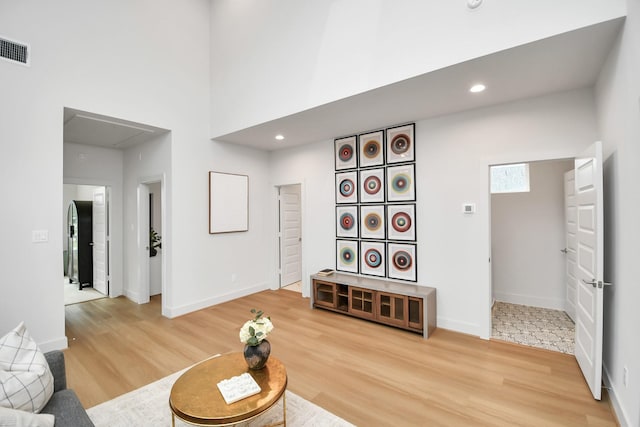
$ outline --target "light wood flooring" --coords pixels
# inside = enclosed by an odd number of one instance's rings
[[[250,308],[259,308],[272,318],[275,328],[269,339],[272,345],[272,354],[284,362],[288,372],[290,390],[358,426],[515,426],[615,426],[616,422],[608,402],[593,400],[573,356],[496,341],[488,341],[439,328],[427,341],[419,335],[321,310],[309,310],[309,300],[294,292],[279,290],[262,292],[172,319],[162,318],[160,297],[153,297],[150,304],[137,305],[124,298],[98,300],[66,307],[66,325],[70,348],[65,351],[69,386],[74,388],[85,407],[90,407],[175,372],[214,354],[242,350],[238,335],[239,327],[251,317]]]

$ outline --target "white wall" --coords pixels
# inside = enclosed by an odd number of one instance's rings
[[[43,350],[65,347],[63,288],[51,286],[63,274],[59,256],[62,245],[60,233],[63,173],[63,110],[64,106],[173,130],[172,156],[177,166],[185,169],[184,179],[174,180],[173,192],[182,194],[178,202],[184,206],[197,206],[206,211],[206,169],[200,167],[206,155],[200,148],[209,145],[209,50],[210,4],[209,0],[170,1],[97,1],[60,0],[54,3],[34,0],[1,3],[0,10],[0,28],[3,36],[30,43],[32,49],[31,66],[26,67],[4,61],[0,62],[0,80],[6,82],[0,103],[2,154],[0,160],[0,196],[22,209],[5,210],[0,228],[4,241],[0,254],[0,270],[6,272],[0,287],[3,302],[0,312],[0,330],[9,330],[23,319]],[[180,249],[189,254],[194,249],[189,243],[194,233],[181,218],[172,231],[180,235]],[[190,270],[195,261],[185,255],[174,265],[176,276]],[[49,243],[31,243],[31,230],[49,230]],[[196,294],[189,289],[205,287],[201,276],[196,280],[181,283],[187,294]],[[193,187],[193,173],[202,175],[202,185]],[[199,253],[207,253],[209,247],[196,247]],[[189,173],[191,165],[199,169]],[[198,231],[206,230],[206,221]]]
[[[476,10],[468,11],[465,1],[373,0],[302,1],[296,0],[213,0],[211,11],[211,77],[212,85],[211,133],[214,137],[287,115],[491,53],[624,15],[625,7],[624,0],[581,0],[518,2],[486,2]]]
[[[324,268],[335,268],[335,192],[333,141],[323,141],[314,144],[270,153],[269,200],[269,223],[271,231],[268,236],[272,255],[270,259],[270,271],[273,281],[277,284],[278,248],[276,234],[278,222],[277,186],[300,183],[301,187],[302,273],[302,288],[304,296],[309,296],[310,284],[309,276]]]
[[[140,280],[140,267],[148,261],[150,270],[152,263],[148,256],[148,251],[144,251],[144,259],[140,259],[141,253],[138,241],[139,225],[138,186],[145,182],[161,182],[160,191],[165,188],[165,205],[170,205],[172,200],[172,178],[171,159],[172,135],[168,133],[159,136],[143,144],[129,148],[124,153],[123,187],[125,196],[124,205],[125,283],[124,294],[134,301],[139,302],[148,302],[150,291]],[[156,257],[169,273],[155,272],[160,277],[170,278],[172,269],[171,232],[172,224],[166,224],[163,237],[164,241],[163,247],[168,249],[159,251]],[[148,230],[143,231],[145,239],[139,243],[144,247],[148,247]],[[148,212],[145,208],[140,214],[148,218]],[[167,306],[167,302],[163,300],[163,309]],[[173,283],[168,279],[167,284]]]
[[[640,3],[636,0],[628,0],[628,14],[622,34],[610,55],[599,78],[596,91],[598,122],[605,151],[604,179],[605,193],[605,280],[613,283],[612,287],[605,288],[604,297],[605,321],[603,362],[605,367],[604,380],[612,389],[610,393],[615,408],[622,425],[640,426],[640,341],[638,337],[640,289],[640,266],[637,243],[640,239],[640,223],[638,213],[640,209],[640,192],[637,187],[640,180],[640,170],[638,163],[640,151],[640,55]],[[628,386],[623,385],[623,370],[626,365],[629,373]]]
[[[574,161],[570,160],[534,162],[529,163],[530,192],[491,194],[491,249],[493,296],[496,300],[506,302],[560,310],[564,310],[566,298],[565,267],[565,255],[559,251],[565,247],[564,173],[574,168]]]
[[[109,292],[110,296],[122,296],[124,283],[123,274],[123,209],[123,153],[119,150],[73,143],[63,143],[63,170],[65,183],[100,185],[109,187],[110,220],[110,283]],[[66,211],[64,211],[64,218],[66,222]],[[91,196],[86,200],[92,200]]]
[[[174,183],[179,180],[185,181],[184,189],[195,196],[187,200],[181,192],[173,191],[173,214],[174,224],[179,224],[185,233],[172,233],[171,246],[174,262],[188,264],[190,269],[183,270],[174,278],[173,305],[168,308],[167,316],[175,316],[272,287],[278,286],[270,281],[268,234],[268,214],[265,210],[269,203],[268,170],[268,153],[250,148],[212,141],[208,141],[198,148],[198,157],[178,167],[173,156],[173,169],[181,171],[180,175],[174,174]],[[249,230],[244,232],[217,234],[208,234],[208,171],[214,171],[248,175],[249,179]]]
[[[416,184],[417,188],[418,284],[437,288],[438,326],[485,337],[490,337],[490,309],[491,295],[489,263],[490,223],[489,164],[533,160],[547,160],[573,157],[596,139],[594,100],[592,90],[584,89],[475,110],[416,123]],[[312,145],[274,152],[271,156],[271,185],[299,182],[303,184],[303,276],[306,282],[309,275],[321,268],[335,265],[334,186],[333,141],[324,141]],[[462,203],[477,203],[476,215],[462,214]],[[273,220],[272,236],[277,223]],[[275,219],[275,203],[272,210]]]

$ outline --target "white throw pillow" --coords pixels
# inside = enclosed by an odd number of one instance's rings
[[[0,407],[10,408],[37,413],[45,406],[53,394],[54,386],[54,380],[48,364],[44,355],[39,349],[36,343],[30,336],[23,321],[15,329],[0,339]]]
[[[48,414],[36,414],[29,412],[19,410],[0,407],[0,427],[53,427],[55,423],[55,419],[54,415]]]

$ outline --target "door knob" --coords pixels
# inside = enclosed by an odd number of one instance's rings
[[[599,288],[603,288],[603,286],[610,286],[613,284],[611,283],[600,281],[596,281],[596,279],[595,278],[590,281],[585,281],[587,280],[582,279],[583,283],[591,285],[595,288],[595,287]]]
[[[562,253],[567,254],[568,252],[567,248],[564,248],[560,250]]]

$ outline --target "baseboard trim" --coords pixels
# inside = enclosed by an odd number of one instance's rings
[[[66,336],[64,336],[59,338],[39,343],[38,342],[38,346],[42,352],[46,352],[54,350],[63,350],[68,348],[68,340]]]
[[[494,292],[494,296],[497,301],[515,304],[558,310],[565,310],[564,300],[560,300],[551,298],[544,298],[532,296],[506,293]]]
[[[609,400],[612,407],[614,413],[617,418],[618,422],[621,427],[628,427],[632,425],[624,409],[621,404],[612,381],[611,382],[611,377],[606,367],[603,364],[603,380],[604,384],[607,388],[609,396]]]
[[[232,292],[191,303],[176,307],[168,307],[163,310],[163,315],[169,318],[174,318],[180,316],[205,308],[222,303],[235,299],[256,293],[261,291],[270,289],[270,286],[268,282],[264,282],[259,284]]]
[[[476,336],[483,338],[481,333],[478,325],[473,323],[463,322],[456,320],[449,319],[438,316],[437,319],[437,327]]]

